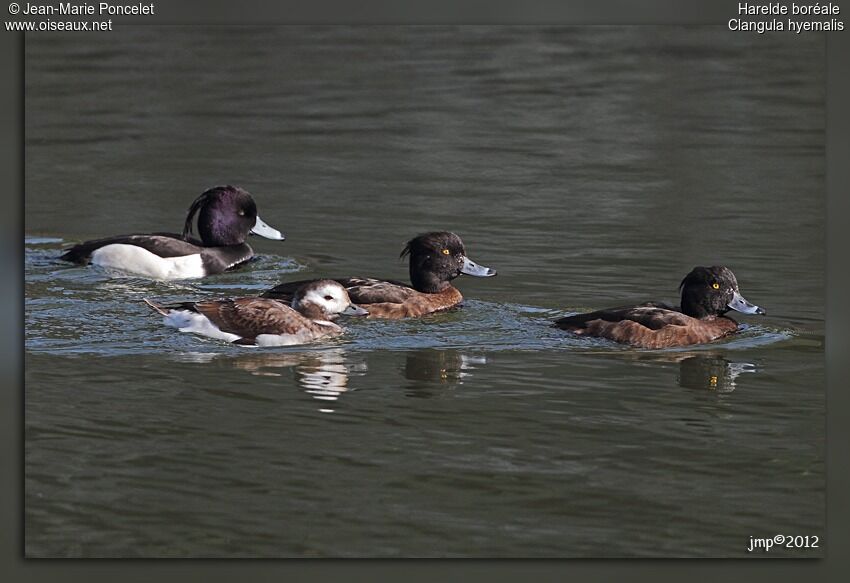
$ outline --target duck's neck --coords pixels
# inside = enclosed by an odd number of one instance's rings
[[[698,319],[702,319],[708,316],[708,313],[703,309],[698,306],[689,305],[683,301],[681,307],[681,312],[688,316]]]
[[[681,307],[681,312],[690,317],[701,320],[712,319],[724,316],[720,314],[710,312],[701,305],[694,302],[689,302],[683,296]]]
[[[312,303],[300,303],[293,307],[304,317],[314,321],[330,321],[331,319],[329,315],[320,307]]]
[[[413,288],[422,293],[440,293],[451,287],[450,282],[431,272],[415,272],[411,268],[410,277]]]

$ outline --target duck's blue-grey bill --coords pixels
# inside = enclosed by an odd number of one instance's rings
[[[478,265],[465,257],[463,259],[463,265],[461,269],[461,273],[478,277],[488,277],[497,275],[496,271],[490,268]]]
[[[344,315],[357,316],[366,316],[370,313],[367,310],[361,307],[354,304],[350,304],[346,309],[340,313]]]
[[[257,218],[254,226],[251,230],[251,233],[261,236],[268,239],[284,241],[285,239],[284,235],[279,231],[269,226],[257,216]]]
[[[762,315],[766,313],[763,309],[756,305],[752,304],[736,291],[735,290],[732,301],[727,304],[729,308],[747,314],[758,314]]]

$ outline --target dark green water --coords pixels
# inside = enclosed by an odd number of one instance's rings
[[[461,557],[748,556],[749,537],[824,535],[824,43],[822,35],[749,35],[708,27],[462,28],[282,28],[124,27],[112,35],[29,35],[26,44],[26,554],[43,556],[457,556]],[[241,349],[166,329],[140,299],[172,300],[252,294],[292,277],[362,275],[407,278],[398,254],[408,237],[432,229],[454,230],[464,238],[470,258],[499,270],[498,278],[457,280],[468,301],[459,310],[414,321],[351,321],[348,334],[331,343],[286,349]],[[69,243],[109,234],[180,229],[187,206],[206,186],[235,183],[252,191],[265,221],[287,233],[287,242],[251,241],[260,258],[242,270],[198,281],[162,283],[61,264],[55,257]],[[726,264],[736,272],[745,297],[767,309],[768,317],[740,317],[745,328],[734,338],[689,350],[641,351],[566,335],[548,324],[564,313],[648,300],[675,301],[679,281],[694,265]],[[774,550],[766,556],[822,556],[819,549]]]

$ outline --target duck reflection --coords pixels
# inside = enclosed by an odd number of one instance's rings
[[[484,356],[464,354],[454,350],[442,350],[426,349],[407,353],[406,358],[404,372],[406,378],[414,382],[413,388],[433,388],[434,383],[451,387],[462,384],[472,373],[474,369],[487,363],[487,358]]]
[[[350,390],[349,383],[351,374],[362,374],[366,369],[366,363],[353,362],[341,348],[332,350],[276,353],[259,353],[240,357],[232,360],[234,367],[257,376],[281,376],[285,373],[279,369],[288,369],[294,371],[297,382],[301,389],[318,400],[329,402],[338,400],[341,394]]]
[[[734,391],[736,387],[736,380],[742,373],[754,373],[759,371],[755,364],[747,362],[734,362],[727,358],[728,354],[724,353],[703,351],[690,352],[650,353],[636,353],[632,356],[642,362],[679,363],[678,383],[680,387],[684,388],[714,391],[718,393],[728,393]]]
[[[680,361],[680,366],[678,382],[682,388],[706,389],[720,393],[728,393],[735,390],[737,377],[744,373],[754,373],[758,371],[754,364],[746,362],[733,362],[719,355],[708,354],[689,356]]]

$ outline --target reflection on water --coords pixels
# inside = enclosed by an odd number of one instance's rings
[[[353,358],[348,356],[343,349],[330,349],[287,353],[261,352],[243,356],[222,358],[236,369],[258,376],[281,377],[284,373],[279,369],[292,369],[298,386],[315,399],[326,402],[336,401],[342,394],[350,390],[349,383],[351,374],[364,375],[367,369],[365,362],[358,362]],[[319,410],[325,412],[334,412],[326,407]]]
[[[236,356],[229,354],[194,352],[184,353],[178,359],[186,362],[203,363],[218,362],[255,376],[277,378],[292,375],[300,389],[323,403],[322,412],[335,412],[329,406],[347,392],[355,390],[351,383],[352,377],[366,376],[368,368],[364,355],[341,348],[315,349],[295,352],[254,351]],[[473,355],[454,350],[438,350],[426,349],[406,352],[403,374],[406,379],[413,381],[409,386],[413,390],[407,395],[430,396],[434,387],[453,388],[469,380],[475,369],[487,364],[487,357],[483,355]]]
[[[678,363],[677,381],[679,386],[683,388],[706,390],[714,391],[718,393],[729,393],[735,390],[738,377],[745,373],[755,373],[764,371],[764,365],[757,366],[753,363],[737,360],[731,360],[735,352],[720,352],[715,349],[695,351],[669,351],[637,352],[625,355],[627,359],[632,359],[642,362],[655,362],[663,364]]]
[[[727,393],[735,390],[737,377],[744,373],[754,373],[760,370],[754,364],[746,362],[732,362],[720,355],[707,354],[687,357],[680,362],[680,368],[678,380],[680,386],[684,388],[706,389],[722,393]]]
[[[405,359],[404,376],[408,379],[414,381],[426,381],[443,385],[454,386],[462,384],[475,368],[487,364],[487,356],[479,355],[473,356],[453,350],[437,350],[427,349],[408,352]],[[418,385],[414,382],[413,387]]]

